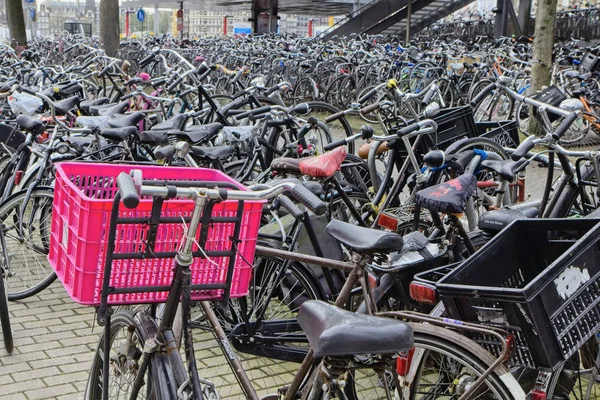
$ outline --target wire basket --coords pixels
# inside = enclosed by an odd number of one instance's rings
[[[50,244],[48,259],[70,296],[79,303],[89,305],[100,305],[107,256],[111,263],[110,289],[131,289],[132,293],[109,294],[108,304],[138,304],[165,301],[172,280],[174,257],[187,227],[183,220],[189,219],[194,208],[194,201],[185,199],[168,199],[153,213],[153,198],[141,198],[138,208],[131,210],[119,206],[119,225],[111,224],[111,213],[114,197],[117,192],[116,178],[120,172],[128,172],[132,169],[141,169],[145,184],[171,185],[233,188],[246,191],[245,187],[218,171],[199,168],[183,168],[154,166],[75,163],[57,163]],[[225,201],[213,205],[211,213],[198,231],[193,249],[194,260],[190,268],[192,285],[205,285],[204,290],[192,290],[192,300],[220,299],[225,293],[233,298],[247,295],[252,272],[252,265],[264,201]],[[107,254],[109,231],[117,230],[113,254]],[[155,214],[160,215],[161,223],[152,222]],[[155,287],[163,287],[162,291],[151,291]],[[220,285],[218,290],[209,286]],[[224,282],[230,286],[223,290]]]

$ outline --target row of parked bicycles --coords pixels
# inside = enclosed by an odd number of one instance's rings
[[[600,358],[597,336],[600,325],[598,198],[599,157],[596,146],[597,49],[557,47],[552,86],[538,93],[529,94],[530,45],[508,40],[479,45],[430,43],[408,46],[379,37],[352,37],[336,43],[302,38],[291,44],[275,37],[227,38],[180,43],[123,43],[126,59],[109,57],[91,41],[66,35],[57,43],[39,40],[18,57],[9,47],[1,47],[0,200],[0,315],[4,348],[14,349],[7,301],[18,301],[41,292],[58,278],[73,301],[97,308],[96,321],[103,327],[84,397],[89,398],[215,399],[231,397],[199,372],[193,339],[205,331],[213,332],[245,399],[535,398],[598,398]],[[295,376],[274,389],[261,383],[260,373],[273,380],[280,362],[298,363]],[[530,196],[527,177],[533,169],[547,173],[541,195]]]

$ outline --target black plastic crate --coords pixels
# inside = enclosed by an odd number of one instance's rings
[[[592,53],[588,52],[583,58],[580,65],[582,72],[593,72],[599,69],[600,69],[600,61],[599,57],[598,57]]]
[[[533,98],[541,102],[552,105],[558,108],[561,102],[567,99],[567,95],[560,88],[555,85],[553,85],[539,93],[533,96]],[[560,118],[558,115],[551,113],[547,113],[549,118],[552,122]],[[534,108],[534,116],[539,119],[537,108]]]
[[[515,148],[520,144],[520,140],[518,130],[518,125],[516,121],[503,121],[501,122],[477,122],[476,124],[478,136],[488,138],[494,141],[504,147]]]
[[[438,282],[436,286],[448,313],[451,318],[499,326],[515,334],[517,349],[510,360],[513,365],[532,367],[555,368],[574,354],[600,327],[600,224],[600,220],[586,219],[535,219],[531,220],[518,220],[512,223],[470,258]],[[491,338],[475,336],[475,340],[494,353],[499,354],[500,345]]]
[[[463,138],[477,136],[477,128],[474,121],[472,110],[470,106],[459,107],[440,110],[439,114],[434,119],[438,126],[437,133],[429,136],[425,136],[418,151],[424,154],[432,148],[444,150],[454,142]]]

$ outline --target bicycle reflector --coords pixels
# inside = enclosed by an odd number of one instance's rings
[[[406,376],[409,372],[412,359],[414,352],[414,347],[412,350],[400,352],[398,356],[397,361],[396,371],[399,376]]]
[[[437,297],[437,293],[435,287],[429,284],[417,281],[412,281],[409,286],[409,294],[412,299],[420,303],[436,305],[438,301]]]
[[[16,172],[15,177],[15,185],[19,185],[23,176],[23,172],[24,171],[20,170]]]
[[[398,226],[398,222],[397,218],[391,215],[385,213],[381,213],[378,220],[378,225],[386,229],[388,229],[394,232],[396,231]]]

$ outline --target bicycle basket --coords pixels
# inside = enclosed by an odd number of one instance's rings
[[[586,219],[546,219],[542,220],[517,220],[508,226],[470,258],[441,280],[436,286],[450,317],[471,322],[488,324],[502,327],[515,335],[516,347],[511,359],[511,364],[529,367],[555,368],[574,354],[600,327],[600,264],[597,260],[600,255],[600,225],[598,220]],[[492,353],[499,354],[500,345],[494,338],[472,337]]]
[[[162,222],[155,227],[153,245],[149,245],[149,218],[152,213],[153,202],[151,198],[142,198],[137,209],[129,210],[120,205],[119,219],[132,219],[114,227],[110,227],[112,203],[116,192],[116,178],[120,172],[141,169],[145,181],[152,180],[165,184],[190,186],[199,181],[206,186],[232,185],[242,190],[247,189],[219,171],[199,168],[184,168],[153,166],[74,163],[57,163],[50,244],[48,259],[70,296],[81,304],[96,305],[100,303],[107,253],[108,237],[111,228],[117,232],[111,266],[110,288],[140,289],[137,293],[113,294],[108,295],[108,304],[139,304],[165,301],[168,291],[142,291],[144,287],[169,287],[173,273],[173,258],[159,255],[177,251],[185,230],[183,218],[190,217],[194,207],[193,200],[172,199],[165,200],[160,211],[160,218],[175,217],[176,222]],[[190,267],[192,285],[230,284],[229,297],[241,297],[247,294],[252,271],[252,264],[264,201],[245,201],[240,211],[238,201],[224,201],[213,205],[210,223],[198,230],[197,242],[204,243],[203,249],[194,246],[194,261]],[[223,297],[224,289],[210,288],[192,291],[192,300],[217,299]],[[228,278],[231,257],[235,257],[233,272]],[[240,225],[238,239],[233,238],[236,223]]]

